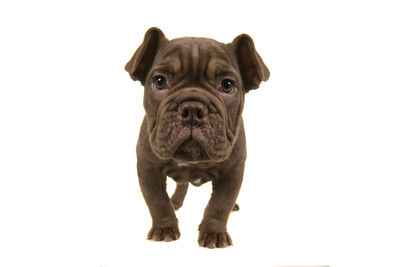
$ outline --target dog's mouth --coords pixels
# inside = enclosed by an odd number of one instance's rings
[[[178,162],[187,162],[191,163],[195,162],[218,161],[224,160],[230,153],[232,146],[230,140],[226,136],[222,121],[215,119],[214,122],[220,124],[216,125],[210,122],[205,123],[202,127],[189,127],[175,120],[165,121],[156,127],[154,134],[150,138],[152,149],[161,159],[172,159]]]
[[[188,161],[192,162],[205,161],[209,159],[208,155],[202,146],[197,142],[194,139],[190,138],[182,143],[177,149],[173,155],[173,159],[179,161]]]

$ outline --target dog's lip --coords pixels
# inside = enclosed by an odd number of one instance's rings
[[[189,137],[187,138],[182,139],[181,143],[180,141],[179,144],[177,148],[177,149],[186,142],[191,140],[198,144],[199,145],[204,149],[205,149],[201,143],[197,140],[196,139],[195,137],[194,139],[193,130],[192,128],[191,131],[191,132]],[[190,128],[189,126],[188,128]]]
[[[209,153],[205,146],[204,147],[200,139],[201,138],[196,138],[194,134],[193,136],[193,129],[197,129],[195,128],[186,127],[191,129],[189,130],[191,131],[189,137],[185,138],[182,138],[179,143],[174,150],[174,152],[173,154],[186,142],[191,140],[195,142],[198,145],[203,148],[203,149],[207,155],[207,156],[209,159],[211,158]],[[205,160],[198,161],[184,160],[180,160],[176,162],[178,162],[186,164],[191,164],[191,165],[199,163],[204,161]]]

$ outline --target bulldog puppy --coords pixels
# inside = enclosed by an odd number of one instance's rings
[[[242,116],[245,93],[260,86],[261,81],[267,81],[270,73],[257,52],[251,37],[245,34],[240,35],[227,45],[211,39],[189,37],[168,40],[159,28],[151,28],[146,32],[143,42],[126,65],[125,69],[133,80],[140,81],[144,88],[144,106],[146,114],[142,124],[137,145],[137,169],[141,190],[150,212],[153,223],[147,239],[158,241],[168,241],[177,240],[180,236],[177,219],[174,210],[181,208],[189,183],[198,186],[211,180],[213,191],[199,228],[198,245],[210,248],[222,248],[232,245],[232,240],[227,231],[227,222],[231,211],[239,208],[235,203],[241,186],[246,158],[246,142]],[[171,198],[167,195],[166,186],[167,175],[176,181],[177,187]]]

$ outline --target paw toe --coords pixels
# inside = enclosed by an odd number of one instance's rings
[[[223,233],[222,233],[202,232],[204,233],[200,233],[198,242],[200,246],[209,248],[213,249],[214,248],[224,248],[232,245],[232,241],[228,233],[227,232]]]
[[[153,227],[150,231],[147,238],[150,240],[157,241],[164,241],[168,242],[179,239],[180,235],[179,229],[176,227]]]

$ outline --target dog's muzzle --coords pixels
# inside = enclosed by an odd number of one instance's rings
[[[189,88],[177,91],[170,95],[161,102],[157,114],[156,124],[150,135],[150,142],[153,150],[161,159],[172,159],[185,162],[196,162],[212,160],[217,161],[225,159],[231,150],[231,145],[227,137],[227,120],[226,109],[222,100],[207,90],[198,88]]]

